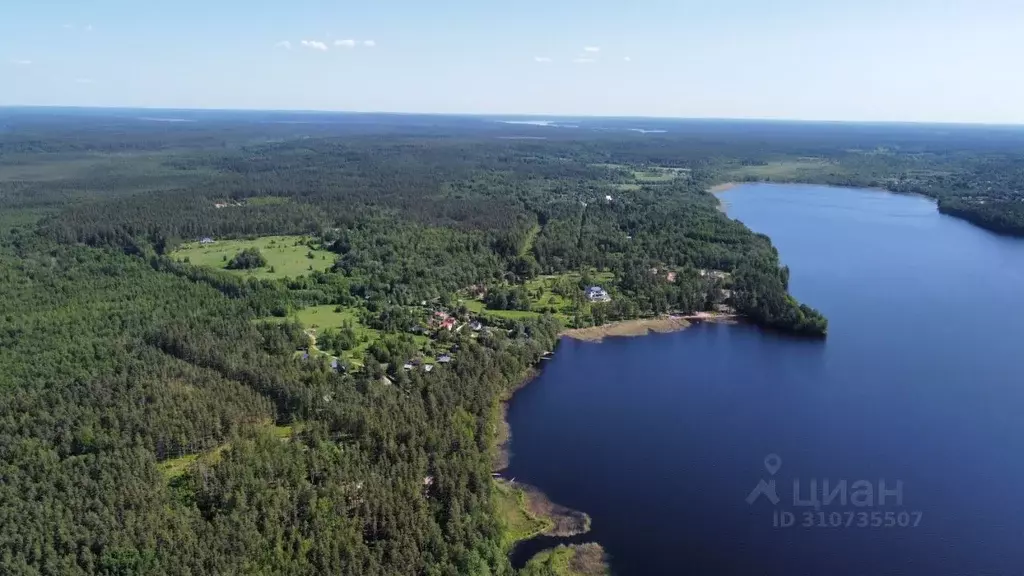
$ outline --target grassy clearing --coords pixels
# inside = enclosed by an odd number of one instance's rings
[[[300,236],[270,236],[247,240],[218,240],[211,244],[205,245],[195,242],[184,244],[172,253],[170,257],[180,261],[188,260],[191,264],[221,270],[236,275],[261,279],[275,279],[304,276],[314,270],[325,271],[331,268],[335,259],[335,254],[324,250],[311,248],[304,243],[310,239]],[[226,265],[240,251],[248,248],[257,248],[267,260],[267,266],[250,270],[227,270]]]
[[[539,224],[535,224],[528,233],[522,249],[519,254],[520,257],[525,256],[531,253],[536,239],[541,231],[541,228]]]
[[[554,528],[554,523],[551,519],[537,517],[528,510],[527,496],[525,491],[503,480],[496,480],[494,493],[495,507],[503,527],[503,545],[509,549],[517,542],[531,538]]]
[[[685,178],[689,176],[689,170],[680,168],[668,167],[651,167],[643,170],[637,170],[633,171],[634,178],[639,182],[653,184],[670,182],[679,178]]]
[[[203,453],[186,455],[176,458],[166,460],[158,464],[158,468],[168,482],[182,476],[195,464],[199,462],[209,465],[213,465],[220,461],[224,451],[229,448],[229,444],[225,443],[213,449]]]
[[[603,576],[611,573],[607,562],[605,552],[601,546],[595,543],[588,543],[579,545],[561,545],[555,548],[542,551],[529,560],[520,573],[523,576]]]
[[[292,318],[307,328],[315,331],[334,328],[339,328],[346,322],[351,322],[357,331],[362,326],[359,322],[358,308],[340,308],[334,305],[322,305],[305,308],[292,313]],[[371,329],[363,327],[367,330]]]
[[[166,460],[158,464],[158,468],[168,482],[172,481],[182,476],[196,463],[202,463],[209,466],[218,463],[226,450],[230,448],[230,443],[224,443],[208,451],[196,454],[190,454],[175,458]],[[290,440],[294,434],[302,431],[304,422],[295,422],[289,425],[275,425],[272,420],[268,420],[257,425],[257,429],[266,431],[282,441]]]
[[[582,291],[579,287],[583,274],[574,272],[564,274],[539,276],[526,282],[524,286],[530,295],[531,307],[530,311],[512,310],[488,310],[482,300],[468,300],[463,302],[469,311],[478,314],[514,320],[539,317],[545,313],[550,313],[556,317],[565,325],[569,325],[575,312],[575,305],[571,297],[567,297],[559,292],[578,293],[582,298]],[[610,272],[595,272],[590,273],[591,283],[607,288],[614,284],[614,274]],[[583,301],[581,311],[584,315],[589,313],[590,303]],[[568,291],[564,290],[555,291],[558,285],[572,288]]]
[[[648,166],[640,168],[619,164],[604,163],[592,165],[596,167],[627,173],[630,181],[615,184],[616,188],[626,191],[639,190],[643,184],[664,184],[682,178],[688,178],[690,170],[683,168],[660,166]]]
[[[839,169],[838,164],[820,159],[807,158],[798,160],[775,162],[762,165],[737,167],[729,171],[729,179],[797,179],[803,175],[810,173],[820,173],[826,171],[835,171]]]
[[[370,345],[382,336],[382,332],[366,326],[359,321],[359,308],[343,308],[333,305],[319,305],[305,308],[292,313],[288,319],[299,322],[314,336],[324,330],[339,329],[346,323],[350,323],[356,336],[357,345],[351,349],[344,352],[339,356],[352,365],[361,365],[363,356]],[[268,318],[269,322],[283,322],[284,318]],[[314,347],[310,351],[315,353],[320,351]],[[422,340],[429,342],[428,338],[420,336]],[[425,344],[417,340],[421,347]]]

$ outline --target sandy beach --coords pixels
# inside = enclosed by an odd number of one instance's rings
[[[562,332],[563,336],[579,340],[593,342],[601,342],[607,337],[627,337],[642,336],[652,333],[669,333],[678,331],[688,328],[693,321],[716,322],[732,323],[738,321],[738,315],[713,312],[698,312],[693,314],[683,315],[670,315],[654,318],[638,319],[615,322],[598,326],[575,329],[569,329]]]

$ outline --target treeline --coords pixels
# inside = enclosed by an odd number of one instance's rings
[[[768,239],[725,217],[704,189],[713,171],[702,157],[710,148],[696,142],[599,136],[589,140],[512,141],[493,138],[507,128],[416,122],[400,136],[349,128],[348,138],[312,127],[313,137],[266,143],[281,133],[229,119],[182,128],[132,126],[121,133],[81,117],[65,123],[20,118],[0,137],[0,165],[34,161],[63,176],[0,185],[0,458],[0,573],[87,574],[511,574],[490,490],[498,401],[556,341],[560,326],[550,314],[531,321],[501,321],[499,330],[444,335],[458,350],[452,363],[428,371],[401,368],[416,350],[409,307],[429,301],[453,307],[452,294],[473,286],[508,286],[492,295],[492,304],[520,310],[529,298],[523,283],[538,274],[600,269],[616,278],[616,299],[576,322],[599,322],[663,312],[713,309],[731,288],[737,309],[764,325],[822,335],[825,320],[787,295],[787,275]],[[334,269],[280,281],[254,280],[175,261],[168,255],[184,240],[292,233],[313,235],[338,257]],[[385,334],[367,347],[362,369],[338,373],[327,362],[300,358],[310,339],[299,326],[280,319],[307,305],[356,306],[365,311],[359,321]],[[630,171],[602,165],[619,161],[669,162],[677,152],[676,162],[694,162],[693,176],[654,186],[623,186]],[[113,168],[66,172],[68,154],[105,151],[150,152]],[[352,348],[357,330],[345,327],[323,339],[333,350]],[[700,275],[703,269],[732,273],[732,285]],[[137,182],[138,188],[104,188],[110,182]],[[673,282],[651,268],[678,270]],[[260,264],[250,253],[238,265]],[[578,286],[562,295],[579,299]]]
[[[464,339],[454,365],[428,374],[399,372],[387,383],[370,371],[347,375],[292,358],[306,338],[296,326],[255,323],[245,294],[229,299],[212,287],[171,273],[137,257],[93,249],[58,246],[29,234],[19,234],[0,254],[0,319],[0,458],[6,466],[0,492],[0,572],[7,574],[176,574],[256,572],[290,574],[510,574],[490,496],[495,401],[554,343],[559,327],[551,320],[519,324],[512,338]],[[160,466],[191,454],[212,454],[171,472]],[[290,426],[284,442],[270,425]]]

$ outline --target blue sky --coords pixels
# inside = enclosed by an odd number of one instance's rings
[[[5,0],[0,3],[0,105],[55,105],[597,115],[1024,123],[1024,3],[1017,0],[563,0],[471,1],[183,0],[155,2],[140,0]]]

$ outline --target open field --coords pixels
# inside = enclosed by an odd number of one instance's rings
[[[462,302],[470,312],[514,320],[537,317],[548,312],[561,320],[563,324],[568,325],[573,315],[573,300],[556,291],[556,286],[561,285],[567,289],[560,292],[579,292],[582,297],[582,291],[578,286],[582,277],[581,273],[573,272],[564,274],[539,276],[526,282],[525,287],[530,296],[532,310],[488,310],[482,300],[466,300]],[[592,283],[607,288],[614,283],[614,274],[610,272],[595,272],[590,273]],[[583,302],[583,312],[589,312],[589,302]]]
[[[690,170],[686,168],[682,168],[662,166],[653,166],[637,167],[620,164],[603,163],[605,164],[597,164],[593,166],[628,173],[631,181],[616,184],[617,188],[627,191],[640,189],[643,184],[664,184],[682,178],[688,178]]]
[[[688,169],[668,167],[650,167],[645,169],[633,171],[634,178],[639,182],[646,183],[664,183],[672,181],[679,178],[686,178],[690,175]]]
[[[359,319],[358,308],[340,308],[335,305],[321,305],[304,308],[294,312],[286,318],[301,323],[313,337],[326,330],[336,330],[341,328],[346,322],[351,324],[356,336],[357,345],[343,353],[339,356],[351,364],[361,365],[363,356],[367,348],[374,342],[381,337],[382,333],[361,323]],[[283,322],[285,318],[272,317],[264,320],[270,322]],[[417,337],[428,342],[428,337]],[[310,349],[314,354],[319,349]],[[416,340],[422,347],[424,342]]]
[[[194,265],[218,269],[236,275],[261,279],[276,279],[306,275],[312,271],[326,271],[332,267],[336,256],[329,251],[311,248],[304,243],[308,238],[300,236],[268,236],[249,240],[218,240],[211,244],[204,245],[198,242],[184,244],[172,253],[170,257],[180,261],[188,261]],[[242,270],[227,270],[226,265],[237,253],[248,248],[257,248],[267,260],[267,266],[258,269]]]
[[[369,329],[362,326],[359,322],[358,308],[340,308],[334,305],[321,305],[304,308],[293,313],[290,317],[301,323],[307,328],[316,331],[333,328],[340,328],[346,321],[351,322],[358,335],[359,328]]]
[[[804,159],[766,163],[761,165],[738,166],[728,171],[729,178],[738,180],[749,179],[796,179],[807,173],[819,173],[827,171],[837,171],[841,170],[837,163],[824,160],[809,158]]]

